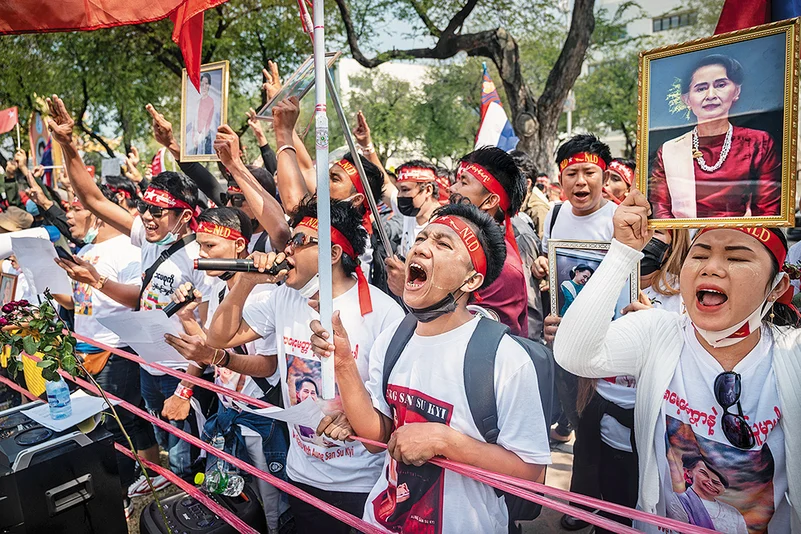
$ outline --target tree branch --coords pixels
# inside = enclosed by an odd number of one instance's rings
[[[443,32],[443,35],[447,37],[455,34],[456,30],[461,27],[478,3],[478,0],[467,0],[467,2],[461,10],[455,14],[453,18],[449,22],[446,28]]]
[[[110,158],[116,157],[112,148],[107,144],[105,140],[85,125],[84,121],[84,117],[88,108],[89,97],[88,92],[88,85],[86,80],[85,71],[82,70],[81,82],[83,99],[80,111],[75,122],[78,127],[91,138],[103,146]]]
[[[409,0],[409,2],[412,6],[419,17],[432,36],[436,37],[440,37],[442,32],[438,29],[436,25],[432,22],[427,13],[418,2],[417,0]]]

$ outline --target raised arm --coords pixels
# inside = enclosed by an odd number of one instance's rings
[[[221,125],[218,130],[217,136],[214,142],[214,147],[221,161],[226,167],[234,178],[252,209],[253,213],[268,233],[274,250],[282,250],[290,237],[290,232],[281,205],[261,186],[242,161],[241,156],[238,135],[227,125]]]
[[[167,148],[174,157],[176,161],[180,161],[180,146],[174,136],[171,123],[165,119],[163,115],[156,110],[151,104],[146,104],[146,109],[152,118],[152,122],[153,134],[158,143]]]
[[[282,202],[287,213],[293,213],[304,197],[316,191],[315,184],[307,182],[298,163],[298,154],[293,142],[294,129],[299,113],[298,100],[294,96],[276,104],[273,110],[273,125],[279,152],[277,156],[278,166],[278,176],[277,185]],[[283,146],[293,147],[281,150]]]
[[[67,111],[63,102],[58,96],[54,95],[47,99],[50,117],[48,121],[48,126],[53,136],[61,147],[68,175],[75,193],[83,205],[95,215],[103,221],[126,235],[130,235],[131,229],[134,219],[128,211],[106,198],[88,172],[79,154],[72,137],[74,121]]]

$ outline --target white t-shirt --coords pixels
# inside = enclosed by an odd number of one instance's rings
[[[407,257],[409,251],[412,247],[417,236],[428,224],[419,225],[415,217],[406,216],[400,213],[397,204],[398,193],[395,189],[390,196],[392,208],[398,215],[402,217],[402,227],[401,242],[396,253],[404,257]]]
[[[290,407],[309,397],[317,398],[321,391],[321,362],[311,349],[310,321],[319,318],[319,314],[308,306],[308,300],[297,291],[285,285],[276,288],[269,300],[244,305],[243,318],[253,330],[263,337],[276,336],[278,364],[283,381],[284,407]],[[383,459],[381,455],[372,455],[360,442],[338,442],[315,434],[316,429],[290,424],[290,442],[287,460],[287,474],[292,480],[327,491],[368,492],[375,484]],[[366,382],[370,349],[378,335],[390,325],[403,317],[403,312],[397,303],[375,287],[369,286],[373,312],[361,317],[358,295],[358,285],[354,284],[347,292],[333,299],[333,309],[340,311],[342,322],[348,333],[352,350],[362,377]]]
[[[81,249],[77,256],[94,266],[101,276],[106,276],[109,280],[125,284],[141,284],[140,249],[131,244],[130,239],[123,234],[97,244],[88,244]],[[128,312],[129,308],[119,303],[88,285],[72,281],[73,292],[75,332],[112,347],[121,347],[119,336],[99,323],[96,317],[105,317]]]
[[[658,514],[701,526],[705,524],[721,532],[746,533],[746,525],[750,532],[790,533],[790,507],[785,497],[788,487],[783,430],[779,423],[782,416],[772,356],[773,339],[769,329],[763,327],[760,342],[732,371],[741,375],[740,405],[755,436],[755,446],[749,450],[741,450],[730,444],[721,427],[725,411],[716,398],[714,385],[716,377],[725,370],[700,344],[688,319],[684,329],[685,342],[678,365],[666,391],[655,438],[661,485],[660,499],[657,505]],[[692,465],[691,459],[700,457],[703,464],[696,464],[690,471],[684,465]],[[738,414],[738,406],[734,404],[727,413]],[[644,527],[645,532],[657,532],[655,527]],[[701,493],[707,495],[706,499],[700,498]]]
[[[194,270],[194,259],[199,258],[199,244],[194,240],[172,255],[160,265],[142,294],[140,305],[140,310],[162,309],[171,302],[171,295],[177,287],[186,282],[191,282],[194,286],[203,296],[203,302],[208,301],[213,281],[204,271]],[[158,245],[148,242],[145,237],[145,230],[141,217],[136,217],[132,225],[130,237],[131,243],[141,249],[141,263],[142,273],[155,263],[161,252],[166,250],[172,245]],[[160,364],[177,369],[186,369],[188,364],[174,361],[161,361]],[[146,371],[155,376],[164,374],[148,366],[142,366]]]
[[[798,242],[791,247],[788,251],[786,262],[790,264],[798,265],[801,261],[801,242]],[[795,292],[798,293],[801,289],[801,280],[791,280],[791,284],[795,287]]]
[[[548,251],[548,240],[553,239],[563,240],[561,239],[588,241],[599,241],[610,242],[613,236],[613,225],[612,218],[617,205],[608,200],[601,208],[589,215],[576,217],[568,200],[561,204],[561,206],[551,233],[551,221],[554,211],[552,207],[546,216],[544,224],[544,232],[542,242],[542,250],[546,255]]]
[[[250,240],[248,244],[248,252],[250,253],[254,252],[256,244],[261,237],[265,235],[264,249],[264,253],[269,252],[273,250],[270,238],[266,231],[262,231],[257,233],[253,233]]]
[[[393,420],[395,428],[407,423],[428,422],[442,423],[478,441],[485,441],[474,423],[467,401],[463,376],[464,358],[468,342],[478,323],[478,317],[453,330],[436,336],[422,337],[415,334],[409,341],[390,375],[386,395],[383,390],[383,366],[387,349],[398,324],[381,333],[370,354],[370,378],[367,386],[375,408]],[[366,503],[364,520],[398,532],[428,532],[461,534],[467,532],[506,533],[508,518],[504,499],[496,495],[492,487],[430,464],[417,467],[397,463],[387,454],[383,454],[385,466]],[[535,464],[551,464],[551,459],[535,369],[528,354],[508,336],[504,336],[499,346],[494,379],[500,431],[496,444],[516,454],[525,462]]]
[[[239,392],[250,397],[258,399],[264,396],[266,392],[262,390],[250,376],[240,374],[229,369],[215,366],[214,382],[218,385]],[[271,335],[245,344],[246,354],[269,356],[277,353],[275,336]],[[214,284],[209,302],[208,316],[205,328],[209,328],[214,314],[228,291],[227,283],[217,277]],[[245,302],[246,305],[270,298],[276,286],[269,284],[258,284],[248,296]],[[218,398],[225,408],[229,408],[233,406],[231,397],[218,394]],[[259,434],[243,424],[239,426],[243,436],[258,436]],[[277,385],[281,377],[277,368],[275,373],[266,379],[271,386]]]

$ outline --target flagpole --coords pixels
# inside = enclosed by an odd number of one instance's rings
[[[324,0],[314,0],[313,6],[314,38],[313,44],[314,58],[315,88],[316,157],[318,233],[319,244],[318,265],[320,285],[319,290],[319,309],[321,323],[328,332],[332,332],[333,297],[332,291],[331,252],[331,224],[328,157],[329,139],[328,122],[326,112],[326,66],[324,31]],[[321,365],[322,395],[323,399],[334,399],[335,393],[334,358],[324,358]]]
[[[19,122],[17,122],[15,126],[16,126],[17,144],[17,150],[20,150],[21,148],[20,135]]]

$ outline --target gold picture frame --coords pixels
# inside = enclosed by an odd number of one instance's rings
[[[798,120],[800,19],[797,18],[641,52],[639,56],[639,86],[637,152],[637,185],[651,203],[653,213],[649,223],[650,228],[679,228],[769,226],[794,226]],[[722,142],[717,162],[711,149]],[[726,73],[721,79],[712,69],[720,66]],[[729,70],[736,71],[739,84],[729,79]],[[710,137],[694,129],[703,124]],[[735,61],[717,63],[721,56]],[[727,131],[722,119],[731,120]],[[697,185],[696,180],[699,175],[705,178]],[[698,120],[698,115],[706,115],[706,120]],[[707,163],[704,152],[712,159]],[[721,92],[727,87],[733,92]],[[705,92],[712,96],[700,97]]]
[[[0,300],[2,300],[2,304],[6,304],[14,300],[14,297],[18,280],[18,276],[13,274],[5,273],[0,273]]]
[[[572,288],[568,287],[567,292],[572,294],[573,298],[580,292],[581,288],[589,279],[600,264],[610,247],[610,242],[567,240],[548,240],[549,279],[551,314],[560,317],[570,304],[562,288],[570,279],[568,272],[575,272]],[[628,284],[621,293],[615,312],[614,319],[620,318],[622,307],[638,300],[639,296],[639,264],[631,271]],[[592,272],[586,271],[580,268],[587,266]],[[584,275],[586,279],[575,280]]]
[[[213,149],[213,141],[219,126],[227,123],[229,76],[229,61],[223,61],[201,65],[201,92],[197,91],[188,79],[186,68],[182,74],[180,137],[180,149],[181,161],[186,162],[209,161],[220,161]],[[205,89],[206,96],[201,95]]]

